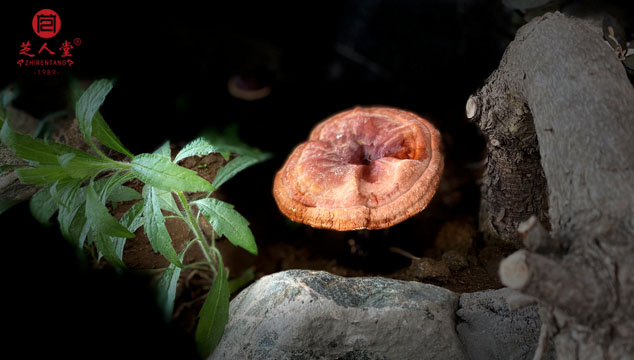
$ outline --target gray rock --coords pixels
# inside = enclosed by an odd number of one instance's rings
[[[344,278],[320,271],[291,270],[270,275],[262,278],[243,291],[231,302],[229,322],[226,327],[224,335],[210,359],[390,359],[466,359],[466,353],[456,334],[454,318],[459,296],[445,289],[431,285],[375,277],[369,278]]]
[[[460,306],[457,312],[458,320],[457,330],[460,338],[472,360],[499,360],[532,359],[537,346],[541,324],[537,310],[537,305],[529,306],[512,311],[508,308],[508,299],[516,293],[512,290],[507,288],[483,291],[474,293],[462,294],[460,298]],[[549,345],[549,350],[546,354],[546,359],[555,359],[553,347]]]

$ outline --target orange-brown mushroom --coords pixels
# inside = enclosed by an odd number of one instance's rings
[[[337,230],[378,229],[386,228],[401,222],[424,209],[432,198],[437,188],[444,164],[439,133],[428,121],[410,112],[388,107],[358,107],[332,116],[316,126],[307,141],[297,146],[275,178],[273,192],[280,210],[291,220],[307,224],[313,227]]]

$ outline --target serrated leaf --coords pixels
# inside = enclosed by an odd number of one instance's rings
[[[125,227],[132,233],[133,233],[144,224],[144,219],[142,215],[144,206],[144,201],[138,201],[124,213],[119,222]],[[111,237],[112,241],[114,244],[116,257],[122,261],[123,261],[123,252],[125,245],[127,239],[122,237]]]
[[[94,81],[81,96],[77,102],[76,107],[76,115],[80,131],[87,143],[92,144],[91,136],[93,133],[93,120],[99,108],[103,103],[107,95],[111,90],[113,86],[112,81],[105,79]]]
[[[60,184],[56,183],[51,186],[51,195],[59,205],[58,220],[62,234],[65,238],[81,248],[82,247],[89,229],[89,225],[86,219],[85,212],[85,188],[80,187],[83,180],[76,180]]]
[[[95,191],[93,182],[90,182],[86,189],[86,216],[90,221],[91,227],[99,233],[115,237],[133,238],[135,235],[122,225],[112,216]]]
[[[90,231],[89,236],[91,240],[95,245],[97,249],[110,264],[117,267],[125,267],[124,263],[117,253],[117,247],[115,241],[112,237],[100,232],[94,229]]]
[[[111,236],[112,241],[114,244],[116,257],[122,261],[123,263],[123,253],[127,239],[126,238],[112,237]]]
[[[239,139],[238,134],[238,130],[237,125],[233,124],[224,129],[222,134],[216,131],[209,131],[204,137],[207,141],[210,144],[217,148],[219,153],[221,153],[227,161],[230,153],[241,155],[251,156],[257,158],[262,156],[268,158],[271,154],[264,153],[258,149],[250,146]]]
[[[89,236],[99,252],[111,265],[118,267],[125,267],[124,263],[117,253],[117,248],[116,241],[112,237],[94,230],[90,230]]]
[[[92,120],[92,126],[93,128],[91,132],[102,144],[131,158],[135,156],[125,147],[107,124],[100,113],[96,111]],[[75,80],[70,82],[71,103],[77,103],[82,96],[83,92],[78,81]]]
[[[82,194],[80,199],[77,198],[79,192],[83,193],[84,189],[81,188],[82,180],[80,179],[71,179],[71,181],[65,182],[57,182],[52,184],[50,188],[50,193],[60,207],[76,207],[77,204],[85,202],[85,198],[83,194]]]
[[[195,156],[202,156],[207,155],[211,153],[218,152],[218,149],[207,141],[207,140],[201,137],[196,139],[185,145],[177,155],[174,160],[174,162],[178,162],[188,157]]]
[[[0,140],[18,157],[43,165],[58,165],[58,156],[67,153],[72,153],[79,157],[85,157],[90,158],[92,156],[85,152],[65,145],[53,142],[49,142],[18,133],[13,130],[7,122],[2,127],[0,131]]]
[[[221,236],[225,236],[233,245],[241,247],[253,254],[257,254],[257,246],[255,242],[254,237],[249,227],[249,222],[234,209],[233,205],[224,202],[213,198],[205,198],[193,202],[199,209],[212,226],[214,230]]]
[[[135,177],[130,173],[123,173],[120,171],[114,174],[100,179],[94,182],[95,190],[98,194],[103,194],[99,197],[109,199],[113,192],[118,191],[119,188],[124,187],[121,185],[128,181],[133,179]]]
[[[157,251],[165,257],[169,261],[179,267],[183,267],[174,248],[173,247],[171,238],[165,226],[165,220],[160,208],[159,202],[153,189],[148,188],[143,214],[145,223],[144,224],[144,230],[154,251]]]
[[[29,204],[30,209],[31,213],[37,221],[44,225],[50,225],[50,219],[58,209],[58,204],[52,196],[50,192],[51,185],[47,185],[41,189],[31,197]]]
[[[132,161],[132,171],[135,176],[145,183],[157,188],[169,191],[186,191],[190,192],[205,191],[213,191],[215,188],[206,180],[198,176],[195,171],[176,165],[164,157],[153,154],[142,154],[135,157]]]
[[[154,195],[158,200],[160,209],[166,210],[175,214],[179,214],[181,212],[176,203],[173,196],[172,192],[156,188],[149,186],[145,186],[143,189],[143,198],[148,198],[148,191],[153,189]]]
[[[109,170],[118,168],[117,167],[116,163],[102,159],[90,156],[91,157],[81,157],[77,156],[73,153],[69,153],[58,156],[58,160],[61,166],[71,178],[84,178],[93,177],[103,171]]]
[[[134,155],[123,145],[118,137],[114,133],[109,126],[105,121],[100,113],[96,112],[94,116],[92,127],[92,134],[104,145],[109,148],[118,152],[126,155],[131,158],[134,158]]]
[[[125,227],[131,232],[134,232],[143,225],[143,212],[145,203],[143,200],[137,202],[131,207],[127,210],[121,218],[120,223]]]
[[[57,165],[57,152],[42,140],[32,138],[32,137],[15,132],[10,126],[8,122],[5,122],[0,131],[0,140],[4,144],[18,157],[41,164],[52,165]]]
[[[182,269],[171,263],[163,272],[157,283],[157,296],[159,305],[163,310],[166,323],[170,321],[172,316],[178,280]],[[179,259],[182,264],[184,252],[184,250],[179,255]]]
[[[156,150],[152,153],[166,158],[170,160],[171,162],[171,153],[170,142],[171,141],[167,140]]]
[[[43,185],[51,184],[57,182],[70,180],[70,178],[66,171],[61,166],[39,165],[33,168],[25,168],[17,169],[16,173],[18,177],[24,184]]]
[[[219,169],[214,180],[212,184],[215,188],[219,188],[223,184],[234,176],[241,171],[261,161],[260,159],[249,156],[238,156]]]
[[[107,197],[108,201],[117,202],[121,202],[135,200],[142,198],[141,194],[132,188],[125,186],[120,186],[113,189]]]
[[[80,248],[82,248],[87,237],[87,235],[90,229],[90,224],[87,220],[85,213],[85,202],[78,207],[70,210],[66,216],[68,223],[62,227],[60,223],[61,230],[64,237]]]
[[[202,358],[206,358],[215,348],[222,337],[226,325],[228,321],[229,311],[229,298],[230,294],[228,288],[227,275],[221,258],[217,275],[199,314],[199,319],[195,335],[198,351]]]

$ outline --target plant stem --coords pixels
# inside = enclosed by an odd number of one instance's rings
[[[107,158],[107,159],[116,164],[118,168],[128,170],[132,169],[132,164],[128,162],[118,161],[117,161]]]
[[[183,192],[181,190],[176,192],[183,207],[186,213],[187,217],[187,222],[192,230],[196,236],[195,241],[198,243],[202,250],[204,255],[208,262],[208,264],[214,274],[218,273],[217,272],[215,264],[216,264],[212,251],[209,247],[203,234],[198,222],[194,216],[192,212],[188,202]],[[213,244],[211,249],[214,249]]]

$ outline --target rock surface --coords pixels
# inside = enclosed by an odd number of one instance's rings
[[[508,301],[516,292],[508,288],[496,290],[489,290],[466,294],[462,294],[460,298],[460,307],[457,311],[458,321],[457,330],[460,338],[472,360],[489,360],[502,359],[507,360],[532,359],[537,346],[540,329],[540,321],[537,311],[537,304],[512,311],[509,310]],[[549,346],[545,359],[555,359],[553,347]]]
[[[264,277],[243,291],[231,302],[229,321],[225,329],[225,334],[209,359],[424,359],[467,359],[466,353],[455,330],[455,311],[460,297],[453,292],[432,285],[381,278],[344,278],[320,271],[289,270]]]

